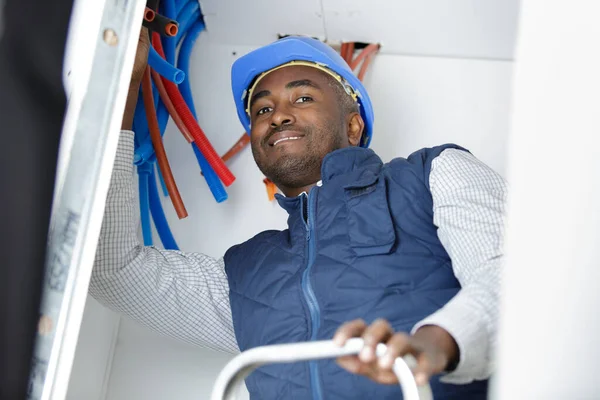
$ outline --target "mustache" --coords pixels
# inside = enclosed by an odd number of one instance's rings
[[[263,145],[267,144],[272,136],[278,133],[279,133],[287,131],[295,131],[303,133],[305,135],[307,134],[309,130],[305,128],[299,128],[294,125],[282,125],[280,126],[275,128],[270,131],[269,132],[264,138],[262,142]]]

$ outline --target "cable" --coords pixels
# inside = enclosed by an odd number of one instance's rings
[[[145,163],[138,166],[137,170],[138,174],[139,194],[139,201],[141,220],[142,232],[144,244],[146,246],[152,246],[153,244],[149,207],[148,181],[151,168],[151,164]]]
[[[162,35],[168,37],[174,37],[177,35],[179,28],[177,22],[158,13],[146,6],[146,12],[144,16],[143,25],[151,31],[159,32]]]
[[[247,133],[243,133],[239,140],[222,156],[223,161],[226,162],[238,153],[244,148],[247,146],[250,141],[250,137]]]
[[[196,2],[198,1],[192,0],[175,0],[176,10],[177,8],[177,12],[178,16],[179,14],[184,7],[190,3]],[[179,19],[178,20],[179,22]]]
[[[179,86],[179,90],[195,119],[198,119],[195,110],[190,83],[189,75],[190,60],[194,45],[200,33],[206,28],[202,21],[198,21],[192,25],[181,45],[177,62],[178,68],[184,71],[186,78]]]
[[[148,7],[145,8],[144,17],[144,21],[149,22],[155,21],[154,20],[156,16],[156,12],[152,9]]]
[[[135,140],[137,147],[134,154],[134,165],[141,165],[150,159],[154,155],[154,151],[150,143],[148,143],[149,133],[145,109],[143,105],[143,96],[140,91],[137,104],[134,112]]]
[[[213,169],[197,146],[194,143],[193,148],[202,173],[216,201],[220,203],[228,198],[227,192]],[[205,27],[203,21],[197,21],[189,30],[180,48],[178,59],[178,67],[185,71],[189,71],[189,61],[193,47],[198,36]],[[190,86],[190,82],[189,77],[186,72],[186,78],[179,87],[180,92],[183,97],[195,120],[197,121],[197,117]]]
[[[346,55],[348,43],[342,42],[340,52],[340,54],[345,61],[348,62],[347,58],[346,60]]]
[[[346,52],[343,57],[349,65],[352,61],[354,53],[355,46],[354,42],[349,42],[351,43],[347,43]]]
[[[231,185],[236,178],[227,167],[211,145],[202,129],[200,127],[184,100],[176,85],[162,78],[167,92],[177,111],[194,138],[194,141],[215,171],[223,183],[227,186]],[[159,55],[163,55],[162,45],[160,41],[160,37],[157,33],[153,33],[152,41]]]
[[[158,176],[162,191],[164,197],[168,197],[169,196],[167,187],[166,186],[166,182],[165,184],[164,179],[160,170],[157,165],[156,172]]]
[[[359,71],[358,76],[359,81],[363,81],[365,75],[368,67],[370,63],[374,57],[376,53],[372,51],[365,59]]]
[[[170,116],[168,110],[162,101],[159,99],[157,108],[156,113],[159,124],[159,126],[161,137],[165,134],[169,119]]]
[[[161,57],[157,53],[155,49],[150,45],[148,61],[148,65],[160,75],[172,82],[179,84],[184,81],[186,74],[182,71],[166,61]]]
[[[218,203],[225,201],[229,197],[219,178],[195,143],[192,143],[192,146],[203,176],[206,181],[213,196]]]
[[[162,173],[174,207],[179,218],[184,218],[188,215],[173,177],[163,145],[157,118],[154,108],[154,103],[152,97],[152,84],[150,68],[151,67],[147,66],[144,75],[142,84],[143,90],[142,90],[147,119],[153,146]]]
[[[177,36],[176,39],[177,45],[179,46],[185,37],[185,33],[188,32],[193,23],[201,19],[201,14],[199,10],[196,10],[191,16],[189,20],[189,21],[185,27],[186,29],[183,34]]]
[[[179,43],[194,22],[201,18],[200,9],[198,1],[191,1],[186,4],[180,12],[178,12],[177,19],[180,28],[178,34],[176,38],[176,42]]]
[[[366,58],[369,54],[374,53],[379,49],[379,45],[377,44],[369,44],[368,46],[364,48],[362,52],[351,62],[350,67],[353,71],[359,65],[362,60]]]
[[[173,65],[175,64],[176,50],[176,41],[174,37],[164,37],[164,50],[165,58],[169,63]],[[177,11],[176,6],[174,0],[163,0],[159,3],[164,7],[164,13],[167,18],[173,19],[177,18]]]
[[[169,97],[167,93],[163,83],[157,71],[152,70],[152,77],[155,85],[162,101],[176,125],[189,144],[193,142],[193,138],[191,134],[181,119]]]
[[[168,250],[179,250],[179,249],[170,229],[169,225],[163,210],[156,182],[156,177],[154,173],[154,169],[152,169],[150,174],[148,177],[148,190],[150,210],[155,227],[164,248]]]
[[[207,183],[215,199],[219,203],[225,201],[228,197],[227,193],[221,182],[211,166],[195,143],[193,149],[203,176]],[[189,72],[189,61],[191,57],[191,53],[198,36],[204,28],[204,23],[201,21],[196,21],[189,30],[180,48],[178,59],[178,67]],[[180,92],[183,97],[195,120],[197,121],[197,116],[191,91],[189,77],[186,72],[186,78],[179,87]]]

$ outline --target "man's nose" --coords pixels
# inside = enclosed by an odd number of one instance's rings
[[[279,107],[272,113],[271,123],[271,127],[275,128],[284,125],[290,125],[295,123],[295,118],[293,114],[288,110],[284,107]]]

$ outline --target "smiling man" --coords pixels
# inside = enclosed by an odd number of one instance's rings
[[[90,290],[99,301],[161,332],[200,345],[233,352],[263,345],[334,338],[340,345],[353,336],[362,336],[367,344],[359,357],[262,367],[245,380],[252,399],[391,399],[402,398],[390,365],[395,357],[411,352],[417,359],[417,380],[430,381],[435,399],[485,399],[497,327],[499,279],[506,186],[502,178],[464,149],[452,144],[421,150],[385,164],[368,146],[373,135],[374,115],[367,92],[339,55],[327,45],[309,38],[289,37],[257,50],[237,60],[232,69],[232,86],[239,119],[251,135],[252,152],[259,169],[283,191],[276,199],[289,214],[287,230],[263,232],[228,250],[223,259],[216,260],[202,254],[160,250],[141,246],[135,234],[137,218],[133,192],[131,114],[144,65],[146,44],[142,41],[127,108]],[[377,361],[373,350],[378,342],[388,343],[388,354]]]
[[[250,92],[252,96],[248,110],[252,120],[251,139],[253,155],[257,164],[265,176],[269,177],[287,197],[296,196],[305,191],[308,192],[321,178],[321,163],[325,156],[333,150],[358,145],[364,128],[364,123],[358,111],[358,105],[344,90],[339,82],[321,70],[307,66],[291,65],[268,74],[262,79],[255,82]]]

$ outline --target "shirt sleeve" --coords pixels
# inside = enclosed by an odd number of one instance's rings
[[[493,356],[497,338],[501,268],[503,257],[503,236],[507,186],[502,177],[468,152],[455,149],[447,149],[433,161],[430,176],[430,187],[433,199],[434,223],[438,228],[438,237],[451,258],[454,273],[461,285],[461,289],[455,297],[442,308],[416,325],[413,332],[423,325],[437,325],[449,332],[457,342],[460,352],[460,359],[457,369],[441,378],[446,383],[462,384],[489,378],[493,369]]]
[[[131,318],[163,334],[194,344],[235,353],[239,352],[234,333],[229,300],[229,288],[223,259],[214,259],[204,254],[162,250],[144,246],[139,242],[137,231],[139,223],[139,206],[134,192],[133,141],[133,131],[122,131],[120,138],[106,204],[105,212],[89,289],[91,295],[106,306]]]

